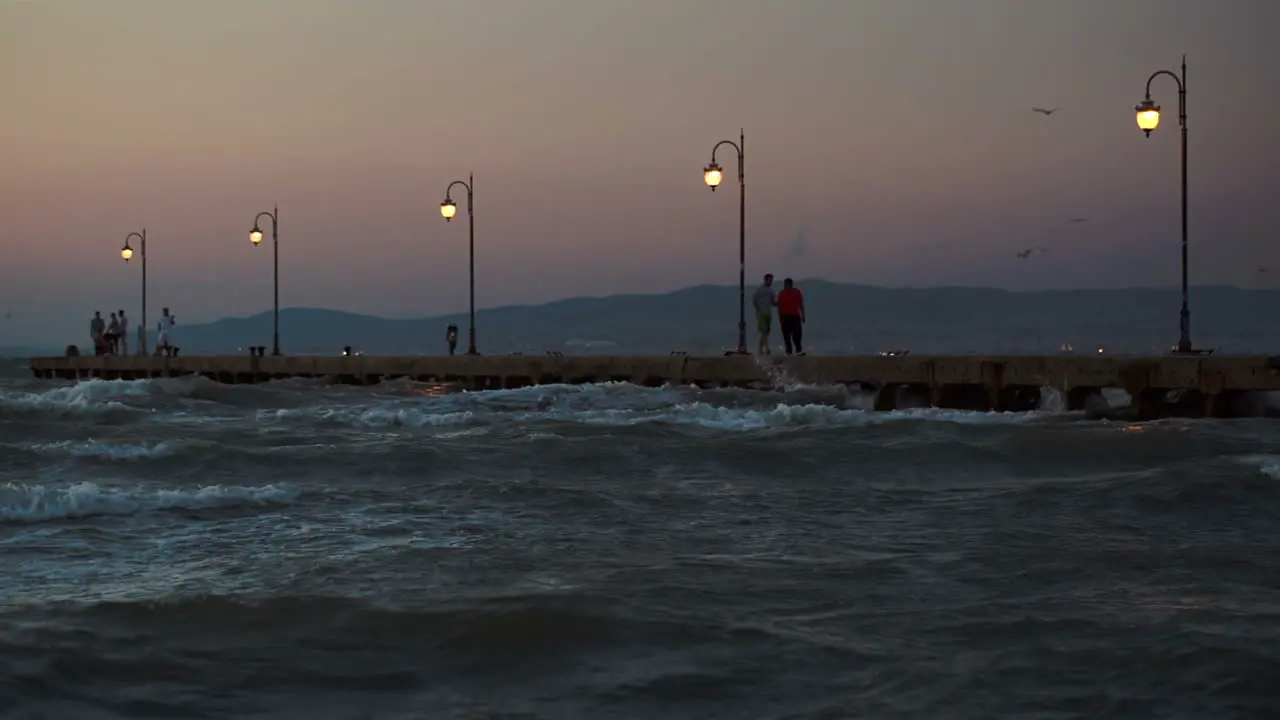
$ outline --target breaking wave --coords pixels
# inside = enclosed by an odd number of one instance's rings
[[[1254,467],[1262,474],[1272,478],[1280,480],[1280,455],[1250,455],[1239,459],[1243,464]]]
[[[115,461],[130,461],[171,457],[192,449],[213,446],[212,443],[190,440],[167,440],[154,443],[134,443],[124,442],[118,443],[102,442],[90,439],[85,441],[61,441],[32,444],[24,448],[41,455],[52,457],[66,457]]]
[[[484,425],[514,421],[522,423],[551,422],[620,427],[652,424],[697,427],[728,432],[871,425],[907,421],[931,421],[970,424],[998,423],[1003,424],[1032,422],[1043,416],[1031,413],[986,413],[930,409],[877,412],[855,409],[841,409],[827,405],[778,403],[772,407],[752,408],[723,407],[703,402],[677,403],[665,409],[642,410],[632,409],[560,410],[483,415],[472,411],[440,412],[424,407],[381,406],[349,408],[307,408],[259,412],[259,419],[269,422],[318,422],[365,428],[433,428],[464,425]]]
[[[109,515],[131,515],[143,512],[173,510],[197,510],[251,505],[259,506],[292,502],[297,496],[298,492],[282,485],[244,486],[209,485],[190,489],[105,487],[93,482],[84,481],[70,484],[27,484],[10,482],[0,485],[0,522],[29,523]]]
[[[399,380],[366,389],[289,381],[252,386],[226,386],[200,378],[131,381],[90,380],[36,392],[8,392],[0,397],[0,412],[50,419],[82,418],[93,422],[114,414],[125,421],[210,423],[235,420],[261,425],[302,424],[359,429],[432,429],[487,426],[503,423],[568,423],[590,426],[668,425],[731,432],[870,425],[907,421],[928,421],[969,424],[1030,422],[1060,413],[1051,410],[1028,413],[974,412],[925,408],[875,412],[869,395],[839,387],[792,386],[773,391],[679,387],[647,388],[625,383],[538,386],[518,389],[471,392]],[[143,458],[174,452],[173,445],[108,447],[90,442],[41,450],[83,457]]]

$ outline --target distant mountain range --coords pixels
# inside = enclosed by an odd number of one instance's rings
[[[1133,289],[1020,292],[980,288],[887,288],[808,280],[798,283],[805,294],[809,320],[805,327],[806,342],[814,354],[871,353],[892,349],[908,349],[915,353],[1052,353],[1069,344],[1077,352],[1164,353],[1177,341],[1180,300],[1177,289]],[[691,354],[718,353],[737,344],[738,287],[698,286],[663,294],[573,298],[540,305],[499,307],[477,311],[478,349],[485,354],[560,352],[566,354],[664,354],[677,349]],[[465,313],[417,319],[390,319],[325,309],[291,308],[281,310],[281,345],[286,354],[337,354],[345,344],[369,354],[438,354],[446,352],[445,329],[450,322],[459,326],[459,354],[467,348],[467,317]],[[1192,335],[1198,346],[1213,347],[1224,353],[1280,351],[1280,291],[1202,286],[1191,291]],[[272,315],[268,313],[176,328],[176,339],[184,354],[246,354],[248,345],[271,345]],[[749,348],[755,348],[756,336],[748,289],[747,330]],[[775,322],[773,345],[780,344]]]

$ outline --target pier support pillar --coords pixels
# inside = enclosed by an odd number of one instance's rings
[[[875,396],[874,411],[891,411],[896,409],[898,404],[898,393],[902,386],[895,384],[890,384],[880,387]]]

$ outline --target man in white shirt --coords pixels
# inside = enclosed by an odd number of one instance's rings
[[[771,322],[774,308],[777,304],[775,292],[772,288],[773,277],[771,273],[763,276],[763,284],[758,287],[754,293],[752,299],[757,321],[757,329],[759,333],[758,354],[766,355],[770,354],[768,339],[771,329]]]
[[[176,321],[174,316],[170,314],[168,307],[162,308],[162,315],[158,322],[157,354],[171,355],[173,337],[173,328]]]
[[[122,308],[118,313],[119,336],[118,337],[119,350],[118,354],[124,356],[128,356],[128,320],[124,310]]]

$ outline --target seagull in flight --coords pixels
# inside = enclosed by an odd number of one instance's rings
[[[1027,259],[1034,254],[1047,252],[1047,248],[1041,247],[1035,247],[1023,250],[1016,253],[1015,254],[1018,259]]]
[[[1086,222],[1089,218],[1081,217],[1076,217],[1066,220],[1067,224],[1077,224]]]
[[[1041,113],[1046,116],[1051,115],[1061,109],[1061,106],[1048,109],[1037,107],[1032,107],[1033,112]]]
[[[1268,267],[1261,267],[1257,269],[1260,274],[1266,274],[1270,271]]]

